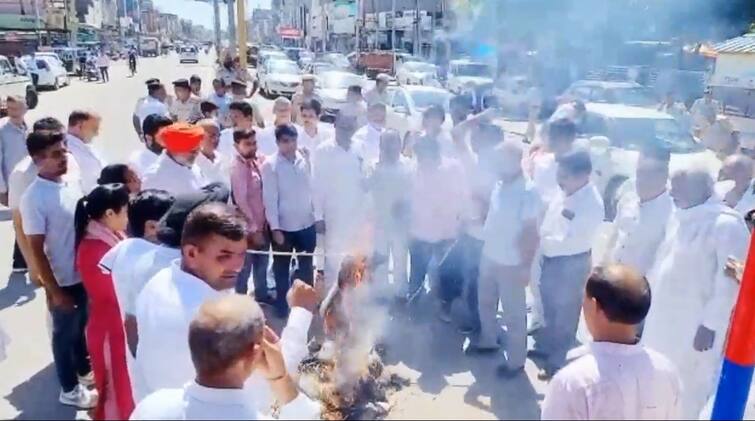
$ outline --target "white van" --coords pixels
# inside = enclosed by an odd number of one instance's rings
[[[26,56],[22,57],[26,67],[32,75],[35,75],[37,87],[48,87],[57,90],[62,86],[66,86],[70,84],[70,80],[67,72],[60,60],[48,55],[37,55],[33,56]]]

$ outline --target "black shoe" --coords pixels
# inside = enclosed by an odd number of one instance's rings
[[[514,369],[509,368],[505,365],[500,365],[496,371],[498,376],[507,379],[511,379],[516,377],[524,373],[524,368]]]
[[[276,301],[273,297],[268,294],[263,295],[265,296],[256,296],[255,294],[255,299],[259,304],[264,305],[274,306],[276,302]]]
[[[472,356],[473,355],[489,355],[497,353],[500,349],[497,347],[480,347],[473,341],[468,338],[464,340],[463,349],[464,354]]]

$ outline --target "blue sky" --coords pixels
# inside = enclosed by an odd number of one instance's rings
[[[154,0],[154,4],[163,12],[176,14],[182,18],[189,19],[210,29],[213,27],[213,9],[210,0],[206,3],[192,0]],[[247,13],[251,14],[251,10],[258,7],[265,8],[270,8],[270,0],[246,0]],[[227,22],[227,6],[221,2],[221,26],[225,29]]]

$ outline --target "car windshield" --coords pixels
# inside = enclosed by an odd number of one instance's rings
[[[347,89],[349,86],[356,85],[362,86],[363,81],[362,77],[353,74],[343,73],[326,73],[319,77],[320,86],[325,89]]]
[[[433,64],[420,62],[409,62],[404,65],[406,70],[411,72],[436,73],[436,68]]]
[[[622,88],[605,90],[603,97],[604,97],[604,102],[630,105],[635,106],[644,106],[655,105],[657,102],[654,97],[651,90],[643,87],[631,87],[627,88]]]
[[[409,93],[417,109],[423,111],[433,105],[440,105],[444,107],[444,109],[448,110],[448,105],[450,98],[450,93],[443,91],[417,90],[409,92]]]
[[[456,74],[460,76],[481,77],[490,77],[491,73],[489,66],[482,64],[474,63],[469,64],[460,64],[456,65]]]
[[[611,120],[606,134],[614,145],[631,150],[640,150],[650,142],[661,142],[673,153],[689,153],[700,152],[703,148],[689,133],[684,132],[674,119],[658,119],[625,118]]]
[[[183,53],[196,53],[196,50],[193,48],[182,48],[181,51]]]
[[[270,63],[269,70],[270,73],[295,74],[300,73],[299,68],[294,62],[286,61],[274,61]]]

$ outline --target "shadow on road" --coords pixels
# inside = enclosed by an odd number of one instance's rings
[[[8,402],[20,412],[16,419],[23,420],[57,419],[72,420],[76,418],[77,412],[75,408],[64,406],[57,403],[58,394],[57,381],[54,364],[51,363],[26,381],[16,386],[6,398]]]
[[[26,273],[11,273],[8,279],[6,287],[0,291],[0,310],[4,309],[11,306],[21,306],[26,304],[33,300],[36,296],[36,288],[38,287],[28,280]]]

